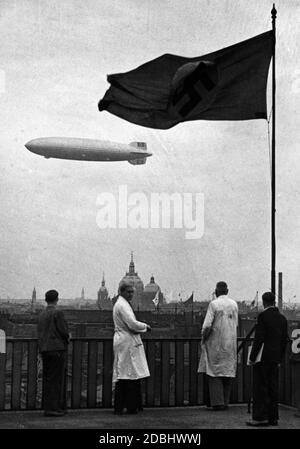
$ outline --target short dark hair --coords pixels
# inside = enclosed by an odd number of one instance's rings
[[[228,293],[228,288],[227,283],[223,281],[219,281],[218,283],[217,281],[216,287],[216,291],[221,292]]]
[[[47,303],[51,303],[56,301],[58,299],[58,295],[59,295],[57,291],[55,290],[50,290],[45,293],[45,300]]]
[[[262,295],[262,299],[264,303],[268,304],[272,305],[270,304],[275,304],[275,297],[274,293],[270,292],[266,292]]]
[[[132,288],[134,287],[132,282],[128,281],[121,281],[119,285],[119,292],[122,293],[128,288]]]

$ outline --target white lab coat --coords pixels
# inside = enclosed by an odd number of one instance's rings
[[[203,372],[212,377],[235,377],[236,373],[237,357],[237,336],[238,314],[238,308],[237,303],[226,295],[222,295],[210,302],[203,325],[203,330],[210,327],[211,331],[207,340],[201,345],[201,355],[198,370],[198,372]]]
[[[114,353],[113,376],[113,383],[121,379],[134,380],[150,376],[142,339],[141,341],[140,333],[147,331],[147,326],[144,322],[137,321],[134,313],[128,301],[121,296],[119,296],[113,308],[113,317],[115,330],[114,332],[113,345]]]

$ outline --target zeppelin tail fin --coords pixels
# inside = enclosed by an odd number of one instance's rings
[[[147,157],[151,156],[152,154],[147,152],[147,144],[144,142],[131,142],[129,145],[135,148],[138,151],[132,151],[130,154],[132,155],[132,159],[128,160],[129,163],[133,165],[138,165],[145,164],[146,162]]]

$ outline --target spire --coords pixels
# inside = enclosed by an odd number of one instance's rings
[[[150,283],[155,283],[155,282],[154,278],[153,273],[150,279]]]
[[[82,300],[86,299],[85,298],[84,288],[82,288],[81,297]]]
[[[102,282],[101,284],[104,288],[105,286],[105,282],[104,275],[104,271],[103,273]]]
[[[133,260],[133,251],[131,251],[131,261],[129,265],[129,273],[130,275],[135,273],[135,268]]]

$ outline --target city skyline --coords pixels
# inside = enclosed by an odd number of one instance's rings
[[[242,1],[192,0],[187,3],[176,0],[157,2],[152,0],[119,2],[89,0],[47,1],[4,0],[1,4],[0,35],[3,48],[0,69],[1,124],[0,163],[2,172],[0,198],[2,213],[0,219],[1,241],[0,298],[30,295],[34,286],[39,294],[55,287],[63,297],[72,297],[84,287],[86,297],[94,297],[101,283],[102,272],[106,272],[106,285],[116,293],[118,279],[122,279],[132,250],[139,275],[146,283],[152,274],[163,292],[184,292],[187,298],[193,290],[196,298],[209,299],[217,281],[223,280],[228,283],[229,295],[238,300],[251,301],[258,290],[260,295],[270,289],[271,252],[270,247],[270,166],[267,122],[263,120],[229,121],[198,121],[182,123],[169,130],[146,129],[99,110],[97,104],[108,88],[107,75],[129,71],[165,53],[191,57],[203,55],[240,42],[271,29],[271,10],[274,3],[267,0],[253,0],[249,5]],[[283,272],[284,302],[295,296],[299,287],[300,208],[298,174],[300,168],[297,145],[300,137],[296,116],[299,109],[300,69],[298,59],[300,31],[295,24],[300,11],[299,2],[278,0],[275,5],[278,12],[276,54],[277,112],[277,271]],[[126,186],[128,194],[127,213],[132,219],[133,198],[148,199],[154,194],[202,196],[204,228],[194,240],[186,238],[187,229],[172,227],[107,227],[99,227],[99,197],[105,195],[117,200],[121,186]],[[28,152],[24,145],[30,140],[45,136],[81,137],[124,143],[145,142],[152,155],[145,165],[135,166],[120,162],[93,162],[46,159]],[[271,68],[268,80],[268,115],[270,114]]]

